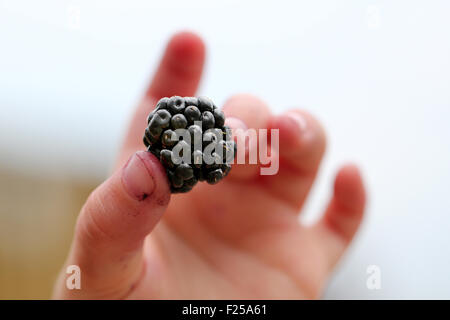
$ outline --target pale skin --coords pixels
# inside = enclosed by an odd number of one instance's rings
[[[230,98],[223,107],[229,125],[234,128],[279,129],[280,141],[279,154],[280,164],[278,174],[271,176],[261,176],[258,165],[234,165],[230,175],[215,186],[199,183],[190,193],[170,195],[168,183],[161,165],[154,156],[144,150],[142,139],[147,116],[159,98],[172,95],[195,96],[202,72],[205,55],[205,46],[199,37],[191,33],[184,32],[175,35],[168,44],[159,67],[131,122],[118,158],[115,172],[91,194],[81,211],[76,225],[74,239],[65,265],[78,265],[81,270],[81,290],[68,290],[66,286],[67,275],[64,267],[56,283],[53,295],[55,299],[302,299],[319,298],[334,267],[350,243],[360,224],[365,206],[365,191],[359,171],[353,164],[344,165],[337,171],[329,201],[321,219],[310,227],[299,223],[299,215],[317,174],[326,145],[324,130],[316,119],[303,110],[295,109],[280,115],[274,115],[266,104],[254,96],[241,94]]]

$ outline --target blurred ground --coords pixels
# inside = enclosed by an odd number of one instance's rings
[[[8,172],[0,169],[0,299],[50,299],[53,282],[65,259],[73,233],[73,227],[80,208],[88,194],[98,181],[77,182],[52,179],[45,179]]]

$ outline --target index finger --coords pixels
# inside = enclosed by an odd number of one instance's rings
[[[118,161],[119,166],[132,154],[136,151],[144,148],[142,141],[142,137],[147,124],[146,121],[148,114],[154,107],[157,101],[162,97],[175,95],[184,96],[193,96],[198,88],[203,68],[205,57],[205,46],[200,37],[193,33],[187,32],[181,32],[174,35],[168,43],[159,66],[142,100],[134,114],[130,123]]]

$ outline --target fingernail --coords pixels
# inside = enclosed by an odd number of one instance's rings
[[[140,201],[144,200],[153,193],[155,187],[154,180],[149,171],[145,165],[143,161],[138,154],[134,154],[129,160],[125,166],[123,170],[122,177],[122,181],[126,190],[129,194],[133,198]]]
[[[231,130],[232,134],[232,138],[236,141],[237,139],[237,135],[239,135],[248,130],[248,128],[247,126],[241,119],[233,117],[227,117],[225,121],[225,125],[229,127]]]
[[[225,125],[229,126],[232,129],[241,129],[246,130],[248,129],[247,126],[241,119],[233,117],[227,117],[225,121]]]
[[[300,133],[306,130],[307,124],[307,122],[305,118],[301,115],[297,113],[291,112],[286,113],[286,114],[294,123],[298,129],[299,129]]]

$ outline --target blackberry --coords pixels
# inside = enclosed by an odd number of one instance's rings
[[[236,145],[231,136],[231,129],[224,125],[225,117],[222,111],[209,99],[205,97],[184,97],[174,96],[169,98],[165,97],[159,100],[154,110],[149,114],[143,140],[147,150],[156,156],[165,168],[172,193],[182,193],[190,191],[199,181],[205,181],[210,184],[215,184],[228,175],[236,152]]]

